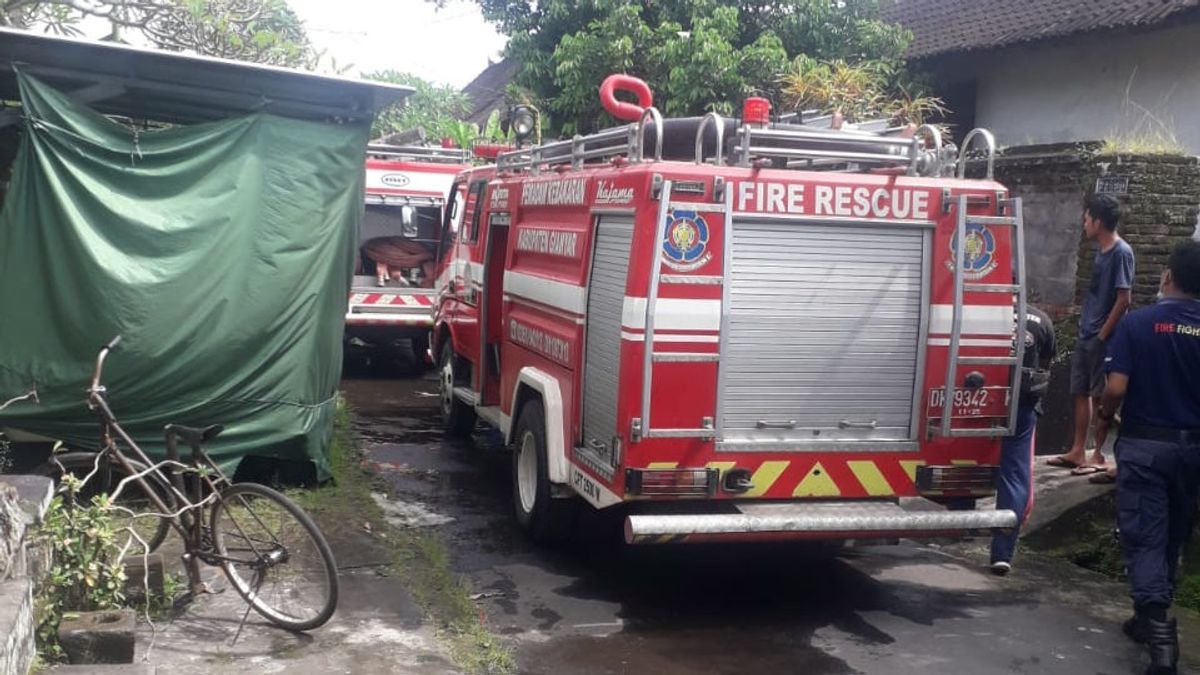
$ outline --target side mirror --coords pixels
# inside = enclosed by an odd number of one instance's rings
[[[401,231],[402,236],[409,238],[414,238],[418,237],[418,228],[416,218],[415,209],[409,205],[405,205],[401,207],[401,222],[402,226]]]

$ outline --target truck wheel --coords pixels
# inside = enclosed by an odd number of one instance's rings
[[[472,407],[455,397],[453,390],[455,386],[462,386],[465,377],[448,340],[441,350],[440,369],[440,405],[444,429],[450,437],[467,438],[475,427],[476,415]]]
[[[542,401],[534,399],[523,405],[513,438],[512,465],[513,500],[515,516],[519,524],[536,543],[543,544],[561,543],[570,537],[575,519],[577,503],[574,499],[556,499],[551,497],[551,484],[548,477],[548,466],[545,430],[545,416]]]

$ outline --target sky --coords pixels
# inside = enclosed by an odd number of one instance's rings
[[[339,67],[349,64],[354,66],[345,74],[354,75],[375,70],[393,69],[414,74],[431,81],[463,87],[487,67],[489,58],[496,61],[507,40],[484,21],[476,4],[462,0],[450,0],[442,10],[426,0],[288,0],[288,4],[304,22],[311,41],[335,60]],[[322,70],[328,70],[328,64],[322,63]]]

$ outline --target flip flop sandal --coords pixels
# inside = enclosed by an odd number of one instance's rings
[[[1071,475],[1076,476],[1086,476],[1106,471],[1106,467],[1102,466],[1088,465],[1075,468],[1071,471]]]
[[[1081,465],[1065,458],[1064,456],[1057,456],[1046,461],[1046,464],[1050,466],[1059,468],[1076,469],[1083,465]]]

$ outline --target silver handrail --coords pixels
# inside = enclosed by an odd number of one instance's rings
[[[367,155],[394,158],[410,158],[427,161],[453,163],[464,163],[470,160],[471,154],[469,150],[457,148],[447,148],[420,146],[402,146],[378,143],[370,143],[367,147]]]
[[[655,132],[656,130],[654,161],[662,161],[663,134],[663,118],[659,112],[655,107],[651,106],[644,109],[642,116],[637,126],[636,153],[636,161],[640,162],[644,161],[644,130],[647,117],[650,117],[655,124]]]
[[[987,145],[987,165],[986,178],[991,181],[994,176],[994,162],[996,150],[996,144],[994,136],[991,132],[983,128],[974,128],[965,138],[959,153],[957,164],[957,178],[961,179],[965,178],[966,162],[966,155],[973,141],[978,137],[982,137]]]
[[[909,139],[895,134],[900,128],[889,128],[881,132],[813,129],[800,125],[775,125],[766,129],[743,125],[737,129],[736,142],[729,152],[739,166],[749,166],[752,156],[780,158],[788,168],[814,169],[818,166],[844,164],[908,167],[908,175],[937,176],[951,173],[957,164],[958,177],[964,177],[966,148],[980,135],[988,144],[988,179],[994,175],[995,140],[985,129],[975,129],[968,135],[961,152],[952,144],[945,143],[940,130],[933,125],[921,125]],[[657,109],[650,107],[644,110],[639,121],[588,135],[498,154],[495,162],[500,171],[528,170],[536,174],[548,166],[570,163],[572,169],[580,169],[588,161],[623,155],[633,162],[662,161],[664,146],[664,119]],[[717,147],[713,162],[718,165],[726,161],[724,143],[725,119],[715,113],[708,113],[700,120],[695,139],[695,163],[704,165],[704,135],[710,123],[716,126]],[[653,139],[645,138],[648,123],[655,124]],[[652,152],[646,153],[650,142],[654,144]]]
[[[709,112],[703,118],[697,131],[695,143],[695,164],[704,164],[703,149],[704,133],[710,121],[715,125],[716,137],[716,153],[714,159],[714,164],[718,165],[722,164],[723,158],[723,143],[724,121],[722,117],[717,112]]]
[[[911,161],[908,174],[912,176],[920,175],[919,170],[919,165],[921,158],[927,156],[922,149],[921,140],[923,136],[927,136],[933,141],[934,145],[932,156],[934,157],[932,170],[925,174],[935,176],[939,174],[941,160],[940,159],[943,143],[941,134],[937,127],[928,124],[919,126],[915,131],[912,140]]]

